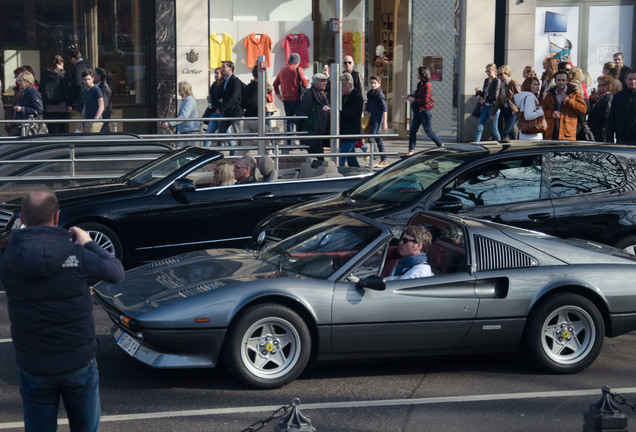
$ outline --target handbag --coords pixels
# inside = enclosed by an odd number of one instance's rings
[[[39,123],[28,123],[24,125],[25,129],[24,136],[41,135],[49,133],[47,125],[43,122]],[[29,115],[29,120],[34,120],[33,115]]]
[[[205,118],[210,118],[215,111],[213,110],[211,105],[207,107],[202,117]],[[203,121],[204,124],[209,125],[210,120],[206,121]]]
[[[298,93],[299,101],[302,101],[303,97],[307,90],[307,89],[304,85],[303,87],[302,80],[298,69],[297,67],[296,71],[298,82]]]
[[[480,118],[483,106],[482,104],[478,103],[477,103],[474,108],[471,114],[473,116],[471,117]]]
[[[520,131],[524,134],[531,134],[544,133],[547,129],[547,122],[545,116],[541,116],[535,119],[531,120],[525,120],[523,111],[517,112],[519,127]]]
[[[364,133],[368,133],[370,129],[370,116],[368,115],[364,115],[361,119],[361,126],[364,132]]]

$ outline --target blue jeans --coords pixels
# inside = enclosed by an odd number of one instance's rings
[[[481,115],[477,126],[475,135],[473,141],[477,142],[481,141],[483,131],[486,121],[490,119],[490,116],[492,111],[492,106],[484,105],[482,109]],[[497,112],[492,120],[490,120],[490,128],[494,139],[498,141],[502,139],[501,138],[498,129],[498,121],[500,112],[498,110]]]
[[[439,147],[444,147],[442,142],[432,129],[431,125],[432,113],[432,109],[427,111],[423,111],[413,112],[413,116],[411,120],[409,139],[409,151],[413,151],[415,148],[417,137],[417,133],[421,125],[422,126],[426,135]]]
[[[353,156],[346,157],[339,157],[339,166],[345,166],[345,160],[349,167],[360,167],[360,166],[357,160],[357,157]],[[344,153],[355,152],[355,145],[357,141],[341,141],[340,152]]]
[[[208,126],[206,132],[208,134],[214,134],[218,130],[220,122],[218,121],[211,121],[213,120],[209,121]],[[212,113],[209,118],[218,118],[222,116],[221,114]],[[205,141],[203,144],[204,147],[208,147],[212,146],[211,141]]]
[[[370,134],[380,134],[381,132],[381,128],[382,122],[381,120],[377,122],[371,121],[370,124]],[[385,152],[385,148],[384,147],[382,138],[375,138],[375,143],[377,144],[377,148],[379,152]],[[381,161],[384,161],[388,158],[384,155],[381,155]]]
[[[31,375],[20,369],[19,378],[20,391],[23,402],[23,409],[26,432],[54,432],[57,428],[57,417],[60,397],[62,398],[67,414],[71,431],[86,432],[97,432],[99,428],[101,408],[99,393],[99,377],[97,363],[94,358],[90,364],[74,371],[62,374],[41,376]]]
[[[501,109],[503,116],[504,126],[502,134],[502,138],[516,139],[516,134],[514,128],[515,123],[516,125],[517,119],[517,114],[513,113],[511,108],[505,108],[505,107]]]

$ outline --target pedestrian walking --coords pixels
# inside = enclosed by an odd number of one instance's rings
[[[499,112],[491,116],[492,111],[498,95],[501,82],[497,77],[497,66],[493,63],[486,65],[485,72],[487,77],[484,81],[482,89],[475,87],[476,94],[478,98],[478,102],[482,107],[473,141],[477,142],[481,141],[482,136],[485,123],[490,119],[490,127],[493,138],[498,141],[501,139],[498,129]]]
[[[50,119],[61,120],[69,118],[70,107],[68,101],[68,81],[64,67],[64,59],[57,54],[54,58],[50,67],[42,72],[42,78],[40,84],[40,91],[44,105],[44,119]],[[68,133],[68,123],[55,123],[47,123],[48,130],[50,134]]]
[[[276,77],[273,84],[273,88],[276,95],[283,103],[285,111],[285,116],[295,116],[302,97],[306,92],[308,85],[308,81],[303,69],[299,67],[300,59],[300,55],[296,53],[291,53],[289,57],[287,66],[280,71]],[[292,119],[285,120],[286,126],[286,132],[289,133],[293,132],[295,128],[295,123]],[[296,144],[292,140],[288,140],[286,145],[292,145]]]
[[[422,126],[427,136],[439,147],[445,146],[433,130],[431,125],[432,115],[434,104],[432,93],[433,89],[430,80],[430,71],[428,67],[423,66],[418,68],[418,77],[419,81],[416,90],[411,94],[405,97],[411,103],[412,115],[409,136],[409,149],[405,156],[410,156],[414,154],[416,143],[418,129]]]
[[[388,107],[385,96],[381,89],[381,77],[373,76],[369,78],[370,89],[367,94],[367,102],[366,107],[369,117],[370,130],[369,133],[374,134],[378,134],[388,129],[387,115]],[[380,163],[375,163],[374,167],[384,168],[388,165],[386,155],[380,155]],[[374,139],[378,149],[381,153],[385,153],[385,149],[382,138],[378,137]]]

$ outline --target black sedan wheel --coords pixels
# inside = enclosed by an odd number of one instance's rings
[[[575,294],[565,293],[550,297],[534,311],[529,319],[526,336],[526,347],[531,355],[540,366],[552,372],[561,373],[576,373],[590,366],[600,353],[604,339],[604,320],[596,307],[590,300]]]
[[[290,309],[283,306],[272,304],[263,304],[251,308],[242,313],[228,333],[224,354],[227,366],[234,376],[241,381],[252,387],[264,389],[278,388],[292,381],[300,375],[307,364],[311,349],[311,338],[307,326],[301,317]]]
[[[622,249],[628,253],[633,254],[631,255],[636,255],[636,236],[628,236],[618,241],[615,245],[616,248]]]
[[[121,261],[123,260],[123,248],[120,240],[113,230],[106,226],[99,223],[79,223],[78,226],[88,232],[93,240],[100,246]]]

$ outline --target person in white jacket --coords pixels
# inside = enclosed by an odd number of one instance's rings
[[[530,77],[525,79],[521,86],[521,92],[514,95],[514,101],[515,103],[526,120],[533,120],[544,115],[543,108],[539,102],[538,95],[541,87],[541,83],[537,77]],[[542,133],[530,134],[525,134],[520,131],[519,139],[524,140],[542,140],[543,136]]]

